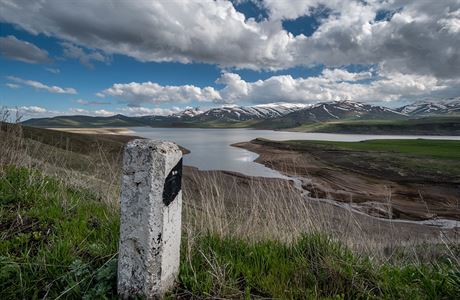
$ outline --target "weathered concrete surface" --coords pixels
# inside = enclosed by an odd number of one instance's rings
[[[174,200],[167,206],[163,203],[163,190],[166,177],[182,158],[182,154],[176,143],[147,140],[134,140],[127,144],[124,154],[121,199],[121,213],[120,236],[118,268],[118,292],[122,298],[137,296],[143,296],[149,299],[160,297],[173,285],[179,270],[179,264],[181,225],[182,191],[178,193]]]

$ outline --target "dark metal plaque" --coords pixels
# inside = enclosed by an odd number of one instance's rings
[[[182,157],[179,162],[176,165],[170,172],[166,178],[165,180],[163,192],[163,202],[167,207],[174,200],[180,191],[181,189],[182,167]]]

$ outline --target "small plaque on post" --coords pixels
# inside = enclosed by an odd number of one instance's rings
[[[163,194],[163,203],[167,206],[174,200],[180,191],[181,189],[182,167],[182,157],[179,161],[169,173],[165,180]]]

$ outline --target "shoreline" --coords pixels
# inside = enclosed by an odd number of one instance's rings
[[[178,126],[126,126],[124,127],[42,127],[47,129],[77,133],[91,134],[95,133],[100,134],[131,134],[135,132],[129,129],[131,128],[140,127],[144,128],[163,129],[165,128],[170,129],[230,129],[228,130],[237,129],[244,129],[262,131],[266,130],[268,131],[292,133],[332,134],[345,135],[369,135],[368,131],[328,130],[306,130],[302,128],[295,127],[291,128],[281,128],[259,127],[242,127],[198,126],[186,126],[182,127]],[[430,131],[416,132],[407,131],[401,130],[403,131],[373,131],[371,135],[382,136],[416,136],[436,138],[436,137],[445,138],[452,137],[456,139],[460,138],[460,134],[456,132],[434,132]]]
[[[297,151],[272,145],[260,144],[253,141],[233,144],[232,146],[239,147],[255,153],[259,155],[255,161],[275,170],[292,178],[300,180],[299,189],[309,197],[315,199],[323,199],[334,202],[340,206],[347,206],[361,213],[380,219],[423,222],[429,223],[435,220],[451,220],[456,223],[460,222],[460,208],[444,205],[443,200],[449,203],[456,200],[456,187],[451,184],[424,183],[411,183],[399,181],[393,178],[387,179],[377,178],[359,170],[353,170],[341,168],[324,157],[319,158],[310,153]]]
[[[135,133],[134,131],[126,127],[113,127],[83,128],[77,127],[79,128],[67,127],[51,127],[46,129],[52,130],[72,133],[87,134],[99,134],[120,135],[131,135]]]

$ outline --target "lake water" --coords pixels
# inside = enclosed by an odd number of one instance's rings
[[[288,132],[267,130],[241,129],[212,129],[190,128],[157,128],[137,127],[132,129],[135,135],[151,139],[172,141],[188,149],[192,152],[184,157],[184,164],[196,167],[202,170],[222,170],[238,172],[251,176],[256,176],[282,178],[287,178],[279,172],[266,167],[254,161],[259,155],[244,149],[230,146],[231,144],[248,141],[259,137],[274,140],[314,140],[337,141],[360,141],[372,139],[415,139],[419,138],[430,139],[447,139],[460,140],[460,136],[410,136],[388,135],[367,135],[345,134],[309,133]]]

